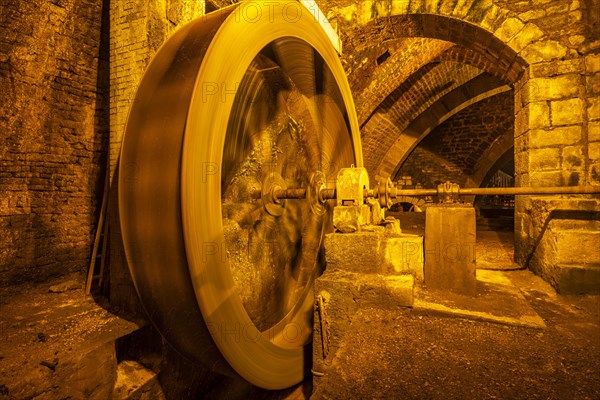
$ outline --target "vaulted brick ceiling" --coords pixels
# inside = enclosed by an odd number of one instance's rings
[[[437,163],[444,162],[452,167],[453,171],[471,175],[489,147],[500,139],[507,130],[512,130],[514,120],[512,102],[512,94],[506,74],[500,67],[476,52],[461,45],[438,39],[414,37],[376,41],[369,47],[350,44],[346,46],[355,52],[343,55],[343,61],[354,96],[360,125],[365,166],[373,177],[379,176],[397,178],[402,165],[418,146],[423,146]],[[479,118],[487,112],[493,120],[488,123]],[[499,98],[503,107],[496,107]],[[460,181],[465,182],[464,176]]]
[[[450,119],[441,124],[434,130],[421,142],[421,146],[437,154],[445,159],[463,167],[466,174],[472,174],[476,163],[482,154],[495,140],[514,127],[513,110],[513,92],[507,91],[474,104],[458,113]]]

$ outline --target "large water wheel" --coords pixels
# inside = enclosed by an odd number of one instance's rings
[[[241,3],[200,18],[177,31],[157,52],[140,83],[127,123],[119,167],[119,202],[122,234],[131,273],[143,305],[159,331],[182,355],[222,372],[233,370],[251,383],[267,389],[285,388],[301,381],[310,365],[310,353],[305,350],[312,336],[313,282],[322,269],[322,238],[331,228],[331,205],[303,200],[280,201],[269,196],[273,188],[333,187],[338,169],[362,163],[358,125],[345,74],[332,44],[313,15],[295,1],[260,2]]]

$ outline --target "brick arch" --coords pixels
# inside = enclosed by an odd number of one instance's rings
[[[511,145],[504,148],[504,152],[500,152],[496,153],[495,151],[484,161],[484,165],[482,165],[482,173],[472,177],[473,181],[473,187],[479,187],[491,178],[491,177],[499,168],[512,159],[514,160],[514,147],[511,142]],[[467,196],[469,197],[468,201],[473,204],[476,204],[482,196]]]
[[[445,62],[459,63],[468,65],[479,69],[493,76],[507,85],[513,83],[508,81],[504,73],[494,64],[478,53],[470,49],[444,41],[418,38],[426,42],[414,42],[409,46],[393,51],[391,57],[383,64],[374,68],[370,71],[363,71],[359,68],[349,67],[349,82],[356,98],[355,102],[357,114],[361,128],[381,105],[381,99],[386,99],[394,92],[406,87],[408,82],[413,82],[422,77],[423,73],[431,69],[433,65]],[[387,46],[377,46],[369,50],[369,56],[375,57],[391,47],[397,47],[392,44]],[[366,75],[380,77],[367,87],[364,79]],[[411,63],[403,62],[407,55]],[[415,52],[413,47],[417,47],[422,52]],[[361,55],[352,59],[364,59]],[[395,87],[398,82],[403,82],[399,87]],[[430,57],[425,57],[426,53]]]
[[[373,46],[372,37],[376,36],[380,42],[401,37],[423,37],[442,40],[460,45],[473,50],[499,66],[506,74],[510,81],[516,81],[525,66],[536,56],[530,52],[521,52],[531,43],[547,39],[547,34],[531,21],[523,21],[511,15],[511,11],[492,3],[475,0],[469,0],[458,2],[454,0],[442,0],[435,2],[427,0],[398,1],[392,0],[380,1],[353,3],[333,6],[326,11],[329,18],[335,17],[341,28],[341,34],[345,54],[353,54]],[[352,36],[351,42],[345,39]]]
[[[402,39],[400,44],[389,42],[375,46],[367,51],[367,54],[359,54],[344,58],[350,86],[355,98],[355,105],[359,122],[362,126],[374,112],[381,101],[391,94],[397,87],[399,82],[403,82],[422,69],[426,67],[433,57],[440,55],[452,47],[452,43],[424,38],[412,38],[410,39]],[[379,66],[374,62],[360,65],[365,58],[373,60],[382,53],[391,49],[391,56]],[[378,80],[370,80],[374,76],[378,76]],[[411,63],[406,63],[405,59],[410,59]]]
[[[363,146],[364,164],[372,177],[381,176],[389,176],[396,165],[398,158],[396,153],[391,153],[390,149],[398,147],[405,150],[411,147],[415,139],[402,134],[412,121],[429,108],[437,101],[455,89],[470,81],[481,74],[480,70],[471,66],[454,62],[442,62],[438,64],[428,64],[411,76],[401,84],[384,99],[380,103],[376,110],[362,127],[361,137]],[[380,174],[380,170],[385,170],[387,175]]]
[[[474,172],[469,178],[469,187],[479,187],[487,181],[499,167],[503,165],[512,158],[514,159],[514,135],[512,130],[508,130],[501,136],[496,139],[483,153],[475,165]],[[467,196],[464,200],[474,205],[477,199],[477,196]]]
[[[531,50],[535,42],[542,42],[548,39],[547,34],[531,21],[522,21],[510,15],[508,10],[486,2],[474,1],[456,2],[444,1],[434,2],[420,1],[400,2],[388,0],[369,3],[360,3],[332,7],[328,12],[328,16],[337,16],[345,54],[359,55],[373,47],[373,38],[377,38],[376,43],[380,44],[400,38],[429,38],[454,43],[454,47],[444,49],[433,57],[434,61],[451,60],[469,65],[477,65],[487,72],[511,84],[517,83],[531,62],[539,61],[539,54]],[[362,98],[359,113],[363,118],[373,114],[369,109],[375,110],[382,98],[373,96],[369,105]],[[545,55],[550,59],[559,57],[562,50],[557,50],[557,54]],[[391,163],[386,159],[380,158],[380,162]],[[387,144],[386,154],[393,144]],[[364,153],[369,158],[369,149]],[[378,171],[373,171],[373,175],[379,175]],[[388,128],[382,127],[382,134]],[[383,152],[378,149],[379,157]],[[376,165],[375,170],[381,169]]]
[[[408,196],[401,196],[396,199],[397,204],[398,203],[405,203],[412,204],[413,206],[413,211],[416,212],[422,212],[426,204],[425,200],[423,198]]]
[[[502,165],[512,157],[514,159],[514,139],[512,131],[506,131],[503,135],[499,137],[484,151],[479,159],[476,163],[473,174],[471,178],[474,187],[479,187],[488,180],[497,168]]]
[[[429,187],[436,184],[432,179],[453,181],[464,187],[478,187],[500,156],[513,147],[514,141],[514,126],[510,116],[514,113],[512,101],[514,95],[511,90],[502,90],[493,96],[489,95],[467,103],[456,117],[449,119],[447,123],[436,125],[436,129],[424,139],[423,143],[414,149],[395,175],[394,181],[401,180],[411,177],[413,182]],[[471,197],[464,201],[472,201]]]
[[[393,180],[397,179],[401,166],[410,155],[414,149],[434,128],[464,109],[476,103],[512,89],[508,86],[499,81],[493,81],[483,74],[481,74],[450,92],[414,119],[408,127],[402,132],[400,137],[389,150],[382,162],[378,173],[383,176],[391,175]]]
[[[528,64],[527,55],[518,55],[531,42],[543,39],[545,34],[531,22],[524,24],[513,18],[506,20],[506,16],[498,13],[498,7],[490,6],[488,10],[479,10],[478,18],[466,16],[462,20],[460,15],[444,15],[433,13],[408,12],[397,14],[401,9],[393,9],[387,14],[374,12],[368,20],[349,25],[346,29],[344,21],[340,23],[344,54],[362,54],[373,46],[373,37],[377,37],[377,43],[389,41],[399,38],[413,38],[417,37],[441,40],[455,44],[472,51],[473,56],[484,59],[491,65],[496,66],[496,71],[509,81],[515,82]]]
[[[442,52],[436,57],[432,59],[432,62],[450,61],[470,65],[480,69],[495,77],[499,80],[507,84],[512,83],[511,79],[506,74],[502,67],[494,63],[479,52],[461,45],[453,45],[453,46]],[[515,71],[520,75],[523,70],[521,69]]]

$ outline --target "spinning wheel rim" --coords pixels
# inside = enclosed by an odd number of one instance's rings
[[[197,180],[207,178],[207,167],[222,165],[228,121],[235,95],[226,91],[224,97],[207,102],[206,83],[221,85],[228,91],[241,80],[252,60],[264,47],[281,38],[292,37],[306,43],[320,55],[330,70],[342,95],[355,163],[359,167],[362,163],[358,125],[353,102],[342,66],[328,38],[312,15],[306,10],[295,24],[278,17],[288,5],[300,6],[297,2],[287,1],[274,5],[268,2],[251,2],[275,14],[274,20],[265,14],[260,20],[245,24],[250,34],[240,36],[240,18],[235,12],[245,6],[240,4],[223,20],[203,55],[186,110],[180,165],[180,226],[185,247],[186,272],[179,264],[176,268],[181,280],[189,279],[197,307],[201,312],[205,327],[196,327],[208,331],[219,351],[236,372],[253,384],[268,389],[281,389],[299,382],[304,378],[307,366],[305,341],[290,337],[296,333],[286,329],[300,313],[312,310],[312,284],[314,276],[309,278],[307,291],[300,302],[278,324],[264,332],[259,332],[251,321],[238,296],[226,260],[221,259],[221,251],[213,251],[224,246],[220,179],[207,179],[203,183]],[[147,309],[155,303],[151,296],[167,297],[167,291],[143,276],[146,272],[134,262],[130,267],[139,293]],[[189,340],[182,345],[194,358],[211,363],[215,358],[193,348]],[[122,223],[125,238],[134,237],[132,221]],[[120,205],[130,206],[131,194],[120,195]],[[168,329],[169,320],[157,323],[161,332]],[[183,303],[190,302],[190,293],[182,293]],[[145,110],[141,107],[132,109],[134,117]],[[131,260],[132,248],[126,244],[126,252]],[[165,308],[165,299],[161,300],[158,308]],[[242,50],[232,54],[230,49],[238,47]],[[180,329],[194,330],[181,324]],[[195,317],[190,319],[190,323],[198,323]],[[177,337],[176,331],[166,337]],[[195,346],[210,346],[206,342]]]

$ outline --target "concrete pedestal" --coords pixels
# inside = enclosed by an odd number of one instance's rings
[[[471,294],[475,292],[476,286],[476,280],[475,269],[476,221],[474,208],[470,206],[454,205],[438,205],[427,207],[426,214],[424,251],[425,258],[424,269],[425,284],[428,288],[452,290],[464,294]]]

